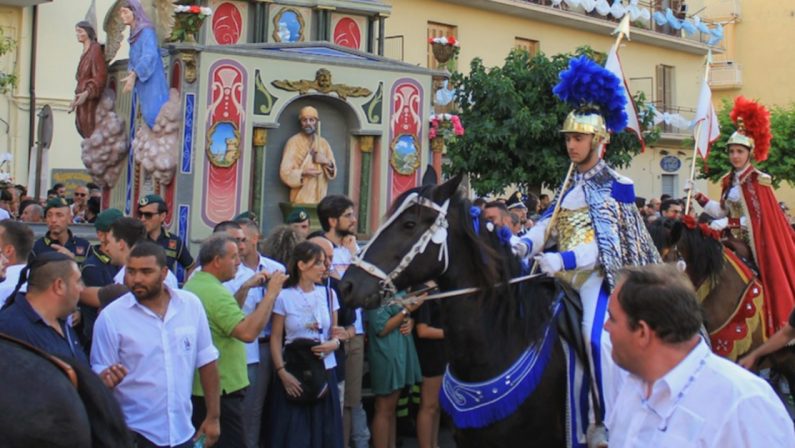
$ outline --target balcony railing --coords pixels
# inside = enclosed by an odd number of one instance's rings
[[[709,85],[714,90],[736,89],[742,87],[742,68],[740,64],[732,61],[724,61],[711,64],[709,74]]]
[[[688,41],[706,44],[712,35],[702,33],[699,31],[693,34],[687,34],[683,29],[677,30],[669,25],[665,25],[661,26],[656,24],[652,17],[646,22],[638,20],[632,22],[632,27],[658,33],[683,39]],[[582,6],[570,7],[566,2],[549,0],[519,0],[520,3],[527,3],[544,6],[555,9],[619,24],[620,20],[610,15],[601,15],[595,9],[588,13]],[[642,10],[648,10],[650,16],[659,11],[664,13],[666,8],[660,7],[660,1],[650,0],[652,1],[639,1],[637,7]],[[680,20],[687,18],[686,14],[680,13],[675,13],[676,18]],[[684,4],[684,2],[671,1],[672,5],[677,3]],[[731,11],[739,11],[739,6],[735,9],[731,9]],[[719,49],[723,48],[718,43]]]

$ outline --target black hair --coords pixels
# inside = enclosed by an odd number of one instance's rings
[[[87,21],[79,21],[75,26],[80,28],[84,30],[87,34],[89,39],[92,41],[97,41],[96,31],[95,31],[93,26]]]
[[[225,232],[229,229],[233,229],[242,230],[241,226],[238,222],[229,220],[228,221],[224,221],[216,225],[213,229],[213,233]]]
[[[329,219],[337,219],[349,208],[353,207],[354,205],[353,201],[344,195],[328,195],[321,200],[317,207],[317,213],[322,229],[327,232],[331,229]]]
[[[621,273],[621,286],[617,296],[620,306],[627,315],[630,329],[637,329],[641,321],[645,321],[652,331],[665,343],[674,344],[687,341],[699,332],[703,320],[701,308],[698,303],[695,291],[689,279],[672,264],[657,264],[638,267],[625,268]]]
[[[118,240],[123,241],[131,248],[141,241],[146,239],[147,235],[146,229],[143,223],[136,219],[128,217],[122,217],[110,225],[110,231],[114,238]]]
[[[289,276],[284,285],[287,288],[296,286],[300,279],[300,271],[298,265],[299,262],[307,263],[317,259],[319,257],[324,257],[325,253],[320,245],[307,241],[304,241],[295,246],[288,265],[288,272]]]
[[[660,212],[664,212],[668,210],[671,206],[676,205],[682,205],[680,200],[675,199],[667,199],[661,202]]]
[[[151,241],[144,240],[137,243],[132,249],[129,255],[129,258],[155,257],[158,267],[162,268],[167,266],[167,260],[165,250],[159,245]]]
[[[17,260],[28,260],[35,240],[34,234],[31,228],[25,224],[11,219],[0,220],[0,225],[4,230],[3,241],[13,246],[15,251]]]

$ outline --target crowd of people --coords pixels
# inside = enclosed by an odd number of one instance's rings
[[[0,332],[24,340],[52,354],[88,362],[117,399],[137,447],[192,446],[198,440],[224,447],[341,447],[394,446],[397,401],[401,391],[422,381],[422,402],[417,425],[420,447],[437,447],[439,417],[438,395],[445,363],[439,310],[431,305],[387,308],[365,312],[343,306],[336,286],[357,251],[355,203],[343,195],[328,195],[316,207],[321,230],[313,231],[307,210],[296,209],[264,238],[255,216],[248,212],[216,226],[195,255],[164,226],[169,209],[161,196],[147,195],[138,202],[134,219],[111,207],[92,219],[98,243],[93,245],[70,230],[79,199],[68,205],[56,187],[42,209],[48,232],[38,239],[14,207],[9,207],[9,218],[0,221],[0,248],[6,278],[0,283]],[[371,434],[362,400],[362,380],[365,373],[365,336],[368,340],[369,373],[375,404]],[[182,267],[183,284],[177,278],[177,267]],[[87,193],[82,186],[75,193]]]

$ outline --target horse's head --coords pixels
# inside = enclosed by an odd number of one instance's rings
[[[392,293],[440,276],[444,273],[449,262],[447,247],[448,243],[448,213],[452,201],[456,200],[456,192],[462,177],[457,176],[440,186],[430,185],[433,179],[425,178],[423,186],[406,192],[394,202],[390,216],[360,253],[346,272],[339,286],[343,300],[348,306],[371,308],[380,306],[384,294]]]
[[[662,218],[656,220],[649,225],[648,229],[651,237],[661,256],[665,262],[675,262],[679,260],[681,256],[680,252],[678,248],[678,244],[682,236],[683,228],[682,221],[668,218]]]

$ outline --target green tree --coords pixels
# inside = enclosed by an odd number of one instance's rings
[[[795,148],[793,144],[795,140],[795,104],[788,107],[770,107],[771,119],[771,129],[772,139],[768,159],[760,163],[753,162],[756,167],[772,176],[774,188],[778,188],[782,181],[786,181],[790,186],[795,186]],[[723,100],[721,109],[718,115],[720,126],[721,134],[717,141],[713,143],[707,162],[700,165],[700,178],[706,178],[716,183],[727,173],[732,170],[726,149],[726,143],[731,135],[735,132],[736,128],[729,116],[734,103],[728,98]]]
[[[0,93],[5,94],[16,85],[17,79],[16,75],[10,73],[0,72]],[[15,48],[16,44],[15,40],[5,35],[1,27],[0,29],[0,57],[10,52]]]
[[[584,46],[572,54],[560,54],[549,57],[541,53],[531,57],[526,51],[515,50],[510,53],[502,67],[486,68],[479,57],[471,61],[469,75],[455,72],[451,81],[459,87],[456,101],[465,130],[464,136],[449,141],[447,147],[450,164],[445,169],[450,173],[469,173],[472,186],[480,194],[499,193],[512,183],[526,191],[530,187],[556,188],[566,174],[569,164],[564,142],[559,130],[570,108],[551,93],[557,83],[559,73],[566,68],[571,57],[586,54],[603,63],[604,55]],[[613,136],[607,151],[607,161],[614,166],[625,167],[640,150],[639,142],[633,134],[623,132]],[[651,128],[651,114],[641,114],[644,127]],[[640,95],[636,98],[640,111],[646,109],[644,96]],[[648,144],[660,134],[652,132],[646,139]]]

